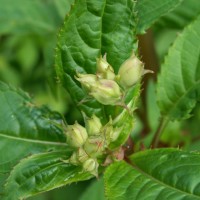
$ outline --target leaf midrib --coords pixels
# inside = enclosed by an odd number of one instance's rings
[[[25,138],[21,138],[14,136],[6,135],[2,133],[0,133],[0,137],[8,138],[8,139],[21,141],[24,142],[33,143],[46,145],[50,145],[63,146],[67,146],[67,144],[65,143],[57,142],[53,142],[42,140],[38,140]]]

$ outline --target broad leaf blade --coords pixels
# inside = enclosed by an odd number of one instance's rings
[[[83,103],[79,103],[87,96],[86,92],[82,89],[80,83],[75,80],[76,71],[83,73],[96,73],[96,59],[102,54],[107,53],[107,59],[114,68],[116,73],[124,60],[129,57],[133,48],[135,48],[136,44],[133,33],[134,26],[132,22],[133,20],[133,2],[130,0],[123,0],[116,2],[112,0],[105,1],[91,0],[87,1],[83,0],[77,0],[71,10],[58,36],[58,40],[56,54],[56,68],[59,79],[61,79],[64,87],[69,91],[72,96],[72,98],[79,108],[79,109],[83,111],[89,116],[93,114],[105,119],[106,118],[103,107],[99,103],[94,100]]]
[[[67,163],[63,161],[68,159],[72,152],[70,151],[63,151],[61,152],[52,152],[34,155],[22,160],[12,171],[7,181],[5,186],[5,190],[3,200],[17,199],[23,199],[45,191],[46,191],[68,184],[74,182],[84,180],[91,178],[90,174],[84,172],[80,166],[75,166],[71,164]]]
[[[102,27],[101,46],[100,50],[102,55],[107,54],[107,58],[109,63],[113,66],[116,74],[120,66],[130,55],[133,49],[136,51],[137,49],[137,41],[135,32],[136,24],[136,17],[134,12],[135,4],[133,1],[127,0],[121,0],[117,1],[113,0],[107,0],[104,9],[102,17]]]
[[[0,185],[0,191],[5,179],[10,172],[11,168],[19,162],[19,160],[31,154],[53,150],[63,150],[68,148],[65,142],[65,137],[62,131],[51,122],[60,123],[62,119],[58,113],[52,112],[46,108],[39,108],[32,103],[30,98],[28,95],[21,91],[0,82],[0,153]]]
[[[157,20],[162,16],[167,13],[174,9],[175,7],[179,5],[182,0],[162,0],[164,1],[156,0],[152,1],[146,0],[138,0],[136,4],[135,12],[137,13],[138,22],[137,25],[137,33],[143,33]]]
[[[169,51],[169,53],[162,67],[161,73],[158,79],[157,92],[158,92],[157,97],[158,102],[161,112],[164,116],[168,117],[172,120],[178,119],[184,119],[190,117],[190,111],[194,108],[197,101],[200,100],[200,64],[199,59],[200,53],[200,49],[199,45],[195,45],[200,41],[200,17],[198,17],[197,20],[186,28],[183,32],[177,39],[174,44]]]
[[[200,199],[200,155],[196,153],[183,152],[179,150],[173,149],[159,149],[155,150],[150,150],[138,153],[132,156],[131,159],[133,166],[122,161],[122,162],[115,163],[108,168],[105,174],[105,184],[106,195],[109,200],[123,200],[128,199],[147,200],[151,199],[152,200],[162,199],[163,200],[196,200]]]

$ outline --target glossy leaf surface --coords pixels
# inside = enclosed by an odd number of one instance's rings
[[[0,186],[1,190],[5,179],[9,174],[11,169],[19,162],[19,160],[32,154],[41,152],[57,150],[63,150],[67,148],[65,137],[63,133],[55,124],[56,123],[60,124],[62,120],[59,114],[55,113],[44,107],[40,108],[34,105],[28,95],[20,90],[11,87],[3,83],[0,83],[0,151],[5,153],[1,153],[0,164]]]
[[[124,200],[128,199],[147,200],[155,200],[159,199],[168,200],[200,200],[200,155],[196,153],[183,152],[183,151],[175,149],[157,149],[155,150],[150,150],[134,154],[130,159],[132,165],[128,164],[123,161],[115,163],[108,168],[105,174],[104,181],[105,179],[105,188],[107,199],[112,200]]]
[[[63,160],[67,160],[71,154],[71,151],[64,151],[62,152],[50,152],[41,154],[37,154],[24,159],[13,169],[7,181],[6,182],[3,200],[19,199],[23,199],[36,194],[56,188],[73,182],[78,181],[89,179],[91,176],[90,174],[83,172],[82,167],[78,167],[74,165],[64,162]]]
[[[80,103],[88,94],[82,89],[80,84],[74,77],[77,71],[81,73],[96,73],[96,59],[101,55],[107,53],[107,61],[113,66],[116,74],[123,61],[129,57],[133,48],[136,48],[136,44],[134,34],[134,29],[133,2],[130,0],[121,0],[117,2],[113,0],[104,1],[92,0],[87,1],[83,0],[77,0],[65,20],[65,22],[59,33],[56,54],[56,68],[59,79],[61,79],[63,85],[70,93],[74,102],[75,102],[77,106],[89,116],[95,113],[99,117],[103,118],[107,117],[103,110],[103,106],[94,100],[89,100],[83,103]]]

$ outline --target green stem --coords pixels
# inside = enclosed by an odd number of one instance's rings
[[[163,131],[166,127],[169,121],[168,119],[161,118],[160,122],[157,129],[155,133],[151,144],[152,148],[154,148],[158,147],[158,145],[160,140],[161,134],[162,136]]]

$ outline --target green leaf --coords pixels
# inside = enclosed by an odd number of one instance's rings
[[[58,27],[61,23],[64,16],[69,9],[71,4],[73,0],[67,0],[69,1],[63,0],[55,1],[53,0],[49,1],[33,0],[35,1],[19,0],[0,0],[0,5],[4,5],[0,7],[0,33],[3,34],[13,33],[17,34],[26,33],[34,33],[42,35],[48,33],[55,33]]]
[[[62,121],[61,116],[57,113],[53,112],[48,109],[44,107],[40,108],[34,105],[28,95],[20,90],[18,90],[0,82],[0,153],[0,191],[2,188],[2,186],[12,167],[18,163],[20,159],[29,156],[27,155],[43,152],[57,150],[55,151],[62,150],[68,148],[65,142],[65,137],[62,131],[58,127],[53,124],[58,123],[59,125]]]
[[[200,52],[200,47],[197,45],[200,40],[200,17],[198,17],[197,20],[186,28],[183,32],[176,40],[174,44],[170,49],[164,63],[161,68],[161,73],[158,78],[157,91],[157,98],[160,109],[162,114],[172,120],[179,119],[177,120],[184,119],[190,117],[190,113],[195,106],[197,101],[200,100],[200,64],[199,60]]]
[[[159,199],[166,200],[200,200],[200,156],[198,153],[194,153],[184,152],[180,150],[172,149],[157,149],[155,150],[150,150],[134,154],[130,159],[133,164],[128,164],[123,161],[112,164],[107,170],[104,177],[105,183],[105,187],[106,195],[108,200],[124,200],[128,199],[147,200],[155,200]]]
[[[23,199],[32,196],[39,193],[53,189],[70,183],[88,179],[92,177],[90,174],[83,172],[82,167],[66,163],[62,160],[68,159],[72,152],[70,151],[62,151],[60,152],[51,152],[40,154],[34,155],[22,160],[12,171],[7,181],[5,187],[5,191],[2,200]]]
[[[177,30],[182,29],[197,17],[200,13],[199,1],[198,0],[194,0],[186,1],[188,0],[183,0],[183,2],[171,12],[165,15],[159,19],[156,23],[156,28],[159,30],[165,31],[168,29],[172,29]]]
[[[148,0],[138,0],[136,4],[135,12],[137,13],[138,22],[137,23],[137,33],[143,33],[157,20],[162,16],[167,13],[174,9],[175,7],[179,5],[182,0],[161,0],[163,1],[157,0],[152,1]]]
[[[80,199],[81,200],[106,200],[106,199],[104,195],[104,182],[102,178],[98,180],[95,180],[87,189],[83,194]]]
[[[130,0],[121,0],[117,2],[113,0],[102,1],[96,0],[77,0],[66,18],[65,22],[59,33],[56,54],[56,59],[55,61],[57,74],[63,85],[70,93],[75,104],[89,116],[93,114],[105,119],[105,117],[103,106],[94,100],[91,100],[85,103],[79,103],[87,96],[86,92],[82,89],[80,84],[74,77],[77,71],[83,73],[96,73],[96,58],[105,53],[107,53],[108,62],[114,67],[116,74],[123,61],[129,57],[133,48],[136,48],[136,43],[133,30],[134,30],[133,17],[133,9],[134,3]]]
[[[157,53],[159,57],[160,63],[162,63],[164,59],[164,56],[167,54],[168,50],[174,41],[177,37],[177,33],[182,31],[185,27],[186,26],[196,19],[196,17],[200,14],[200,10],[199,1],[197,0],[193,0],[187,1],[189,0],[184,0],[182,3],[171,12],[165,15],[158,20],[153,27],[154,38],[154,42]]]
[[[79,82],[74,79],[77,71],[81,73],[96,73],[96,58],[97,58],[107,52],[107,60],[113,67],[116,74],[120,66],[130,55],[133,49],[136,49],[137,44],[134,33],[135,28],[133,11],[134,5],[133,0],[121,0],[117,2],[113,0],[101,1],[95,0],[84,1],[86,0],[77,0],[71,10],[68,17],[66,19],[63,27],[62,27],[58,36],[58,40],[56,54],[56,68],[58,76],[62,82],[64,87],[68,90],[71,95],[73,100],[79,109],[83,111],[89,116],[94,114],[101,118],[104,123],[108,122],[110,115],[114,119],[123,110],[117,106],[103,106],[95,100],[89,100],[84,103],[79,103],[88,95],[82,88]],[[122,131],[118,140],[111,144],[110,148],[115,148],[124,143],[132,130],[133,126],[133,117],[125,110],[120,116],[122,121],[127,121],[127,123],[119,124],[122,126]],[[130,110],[135,110],[135,101],[139,95],[139,90],[137,86],[131,90],[125,102],[130,105]]]

